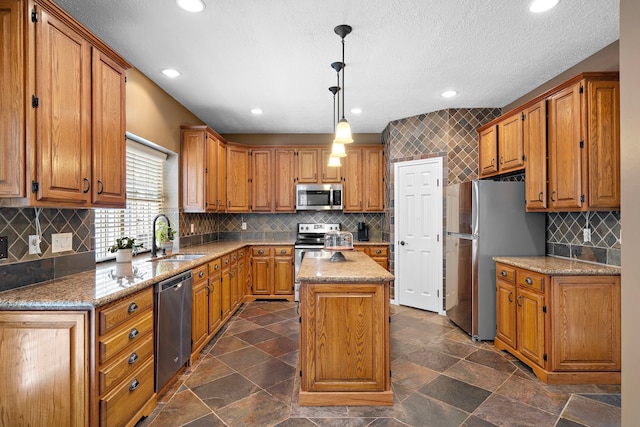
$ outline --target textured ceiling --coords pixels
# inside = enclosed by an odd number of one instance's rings
[[[354,132],[381,132],[390,121],[446,108],[467,107],[502,107],[596,52],[619,38],[619,0],[562,0],[554,10],[535,15],[528,11],[529,0],[206,0],[205,12],[194,14],[179,9],[174,0],[55,0],[67,11],[109,44],[133,65],[205,122],[221,133],[331,133],[333,124],[332,94],[326,89],[337,82],[330,63],[341,59],[341,40],[332,29],[339,24],[350,24],[354,31],[346,37],[346,115]],[[171,81],[159,72],[168,67],[179,69],[183,75]],[[456,89],[460,94],[452,99],[444,99],[439,94],[448,89]],[[249,111],[257,106],[265,111],[262,116],[253,116]],[[360,115],[349,113],[355,106],[363,109]]]

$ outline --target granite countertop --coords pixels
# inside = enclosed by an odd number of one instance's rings
[[[377,240],[363,241],[359,241],[354,237],[353,245],[356,246],[387,246],[391,243],[387,241]]]
[[[347,260],[343,262],[333,262],[329,260],[333,252],[323,251],[324,256],[320,258],[306,257],[302,261],[298,275],[299,282],[326,283],[375,283],[386,282],[394,280],[394,276],[389,272],[379,265],[368,256],[358,251],[343,251],[342,253]]]
[[[160,262],[161,257],[151,262],[148,254],[135,257],[131,264],[127,263],[106,262],[97,264],[96,269],[16,289],[0,292],[0,310],[89,310],[106,304],[128,295],[144,289],[158,282],[203,264],[232,251],[251,245],[293,245],[292,241],[221,241],[180,249],[180,254],[203,254],[203,256],[195,260],[179,262]]]
[[[494,261],[548,275],[621,275],[621,267],[590,263],[566,258],[548,256],[530,257],[512,257],[494,256]]]

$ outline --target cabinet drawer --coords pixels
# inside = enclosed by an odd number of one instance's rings
[[[136,344],[131,349],[115,359],[111,364],[99,370],[99,392],[101,395],[125,377],[129,375],[154,354],[152,334],[148,334],[143,340]]]
[[[195,268],[192,270],[193,276],[193,282],[196,283],[202,280],[206,280],[208,277],[208,264],[204,264]]]
[[[292,255],[293,253],[293,248],[291,247],[276,247],[274,250],[275,256],[279,256]]]
[[[123,325],[106,336],[99,337],[99,363],[104,363],[110,358],[131,344],[139,342],[148,333],[152,332],[153,328],[153,311],[149,310],[148,312],[135,321]]]
[[[227,268],[230,266],[231,262],[231,254],[227,254],[221,257],[221,265],[223,269]]]
[[[221,259],[219,258],[212,261],[208,264],[209,275],[216,274],[214,273],[219,273],[221,269]]]
[[[147,309],[153,307],[153,291],[150,286],[148,289],[128,297],[124,298],[115,304],[107,308],[100,311],[98,315],[99,327],[99,334],[102,335],[119,325],[133,318]]]
[[[497,264],[496,273],[496,278],[506,282],[515,283],[516,273],[515,268],[511,267],[501,264]]]
[[[147,360],[139,369],[134,372],[118,387],[100,399],[100,425],[105,426],[123,426],[130,422],[133,415],[145,405],[154,393],[154,380],[153,357]]]
[[[384,246],[385,247],[372,247],[368,248],[368,252],[371,257],[384,257],[388,256],[388,247]]]
[[[534,273],[533,272],[520,270],[517,274],[517,282],[520,286],[540,292],[544,292],[544,286],[545,276]]]
[[[265,256],[269,256],[270,252],[270,248],[268,247],[253,247],[252,250],[252,256],[256,256],[258,257]]]
[[[238,259],[240,259],[244,258],[245,254],[245,249],[243,248],[244,249],[239,249],[237,252],[238,255]]]
[[[237,263],[238,257],[238,253],[236,250],[229,255],[231,260],[231,264],[233,264]]]

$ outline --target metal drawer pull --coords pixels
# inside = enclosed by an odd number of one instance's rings
[[[543,196],[543,192],[540,192],[539,194],[538,201],[542,202],[543,201],[542,196]]]
[[[130,392],[134,391],[139,387],[140,383],[137,379],[135,379],[130,383],[129,390]]]
[[[128,313],[130,314],[134,312],[139,308],[137,304],[134,302],[133,302],[129,305],[128,309]]]
[[[229,259],[227,257],[225,260],[225,264],[228,264],[229,263]]]
[[[513,293],[511,290],[508,295],[508,299],[509,303],[512,303],[513,301],[512,297]]]
[[[376,249],[376,254],[381,254],[382,251],[379,249],[377,251]]]
[[[530,278],[528,276],[525,280],[525,283],[529,285],[532,285],[533,284],[533,280]]]
[[[502,270],[501,273],[502,276],[505,277],[507,276],[507,272],[504,270]]]
[[[90,188],[90,183],[89,179],[85,177],[83,180],[86,184],[86,188],[83,191],[85,194],[89,192]]]
[[[130,365],[136,362],[139,358],[139,356],[135,352],[131,354],[128,360],[128,364]]]
[[[263,253],[264,255],[264,252],[261,248],[259,251],[258,249],[258,254],[262,255]]]
[[[280,253],[282,254],[286,254],[286,249],[281,249]]]
[[[199,277],[201,278],[204,277],[204,271],[200,271],[199,273]]]
[[[218,264],[214,264],[214,270],[216,270],[220,267],[219,266]]]
[[[516,304],[520,307],[522,307],[522,303],[521,305],[520,301],[522,299],[522,295],[519,295],[516,300]]]
[[[129,339],[133,339],[137,337],[139,335],[139,331],[135,328],[134,328],[130,331],[129,338]]]

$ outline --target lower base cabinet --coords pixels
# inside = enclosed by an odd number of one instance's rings
[[[293,301],[294,297],[294,267],[293,246],[254,246],[251,250],[251,277],[250,286],[251,292],[246,297],[247,300],[265,299],[281,299]]]
[[[354,249],[364,253],[371,257],[374,261],[387,270],[389,270],[389,245],[364,245],[354,244]]]
[[[499,349],[508,351],[530,367],[539,379],[550,384],[621,384],[621,307],[620,276],[550,276],[497,262],[496,267],[496,337],[493,344]]]

